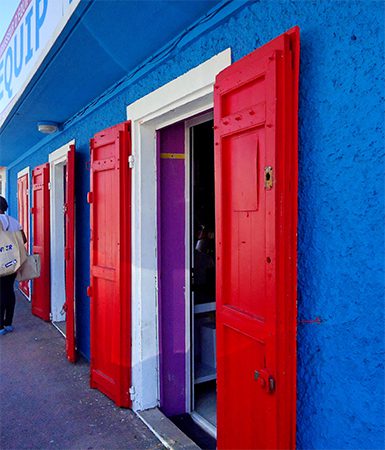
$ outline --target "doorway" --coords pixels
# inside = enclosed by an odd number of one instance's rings
[[[191,409],[192,417],[207,431],[215,437],[216,433],[216,328],[215,261],[215,206],[214,183],[214,139],[212,114],[186,123],[190,147],[189,161],[190,173],[189,179],[190,211],[189,229],[190,251],[190,270],[191,278],[189,295],[191,316],[191,322],[189,331],[191,343]]]
[[[30,251],[30,232],[29,228],[30,224],[30,205],[29,201],[30,195],[30,171],[28,167],[18,173],[17,185],[18,211],[18,215],[19,223],[21,224],[25,234],[27,241],[25,245],[28,254]],[[27,299],[29,302],[31,299],[31,281],[19,281],[19,289],[22,293]]]
[[[160,356],[160,407],[167,416],[176,417],[187,413],[211,436],[216,437],[216,326],[215,269],[215,225],[213,113],[208,112],[170,125],[158,131],[158,241],[159,257],[158,261],[159,287],[158,299]]]
[[[66,180],[67,162],[66,157],[51,162],[51,179],[50,183],[51,199],[51,319],[52,323],[59,331],[64,336],[66,336],[66,318],[65,305],[66,301],[65,280],[65,250],[66,234],[65,220],[66,188]]]
[[[191,228],[186,226],[187,239],[182,255],[187,255],[185,293],[173,303],[190,317],[176,322],[173,312],[163,308],[162,266],[157,266],[165,251],[163,246],[148,249],[155,239],[163,234],[156,222],[167,200],[155,195],[158,157],[158,130],[207,110],[214,105],[215,125],[216,218],[216,277],[217,385],[218,448],[295,448],[296,364],[296,285],[297,139],[299,31],[297,27],[233,64],[229,60],[223,69],[214,68],[206,90],[190,88],[200,67],[139,100],[127,108],[127,116],[133,122],[135,166],[139,169],[133,172],[133,240],[137,248],[133,251],[134,284],[134,312],[133,367],[134,407],[139,410],[155,406],[157,398],[163,410],[162,382],[186,399],[184,412],[193,412],[195,395],[190,393],[194,371],[187,367],[193,362],[191,347],[195,341],[190,337],[182,345],[177,332],[181,329],[193,332],[190,299]],[[157,312],[168,332],[169,354],[186,354],[186,366],[177,371],[165,370],[163,325],[150,317],[157,317]],[[174,162],[183,160],[186,145],[177,150],[164,148],[165,157]],[[189,196],[183,196],[178,216],[191,220]],[[174,88],[176,84],[181,87],[189,86],[191,97]],[[158,375],[160,380],[160,396],[156,392]],[[159,370],[154,355],[159,356]],[[171,191],[173,198],[181,192]],[[153,292],[159,301],[153,301]],[[175,332],[171,325],[177,324]]]

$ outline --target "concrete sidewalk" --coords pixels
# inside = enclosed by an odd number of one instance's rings
[[[14,324],[15,331],[0,337],[0,446],[1,450],[26,449],[90,449],[162,449],[162,445],[133,412],[127,410],[116,408],[112,401],[99,392],[89,388],[89,364],[82,359],[73,365],[68,362],[65,355],[65,340],[52,325],[42,321],[31,314],[30,304],[18,293]]]

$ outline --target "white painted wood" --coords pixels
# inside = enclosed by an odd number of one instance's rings
[[[215,56],[153,92],[143,97],[127,107],[127,117],[136,119],[143,123],[166,114],[172,110],[212,93],[216,75],[225,68],[231,64],[231,49],[228,48]]]
[[[0,168],[0,178],[1,182],[0,195],[3,195],[1,196],[6,197],[6,191],[7,171],[5,167],[1,167],[3,168]]]
[[[191,226],[193,222],[191,215],[191,208],[194,208],[194,200],[191,185],[192,182],[190,165],[193,158],[193,150],[191,147],[191,128],[195,126],[206,122],[213,119],[213,109],[206,113],[195,116],[185,121],[185,161],[189,164],[186,165],[185,188],[186,220],[185,237],[186,258],[185,265],[186,280],[185,283],[185,296],[186,326],[185,330],[186,360],[186,375],[185,379],[186,389],[186,412],[192,413],[195,408],[195,384],[194,375],[196,369],[193,356],[194,355],[195,325],[195,316],[191,314],[192,306],[194,307],[194,315],[198,305],[193,304],[193,297],[191,291],[191,277],[190,275],[192,267],[193,241]]]
[[[26,175],[28,175],[28,180],[29,178],[30,172],[30,168],[28,165],[27,167],[17,173],[17,178],[20,178]]]
[[[69,148],[71,145],[75,145],[75,140],[71,140],[60,148],[49,154],[49,162],[57,164],[59,162],[67,159],[67,153],[69,152]]]
[[[67,161],[67,154],[70,149],[70,145],[74,145],[76,141],[72,140],[49,155],[50,169],[50,235],[51,257],[50,263],[51,275],[51,320],[54,322],[60,322],[65,321],[66,316],[63,310],[63,306],[65,302],[65,261],[64,256],[65,240],[64,207],[63,209],[65,195],[64,188],[64,166]]]
[[[156,130],[199,113],[213,108],[213,87],[216,75],[231,64],[231,50],[227,49],[204,63],[127,107],[127,117],[132,123],[132,151],[135,158],[135,166],[132,172],[132,383],[134,388],[133,409],[137,411],[157,406],[159,399],[159,370],[157,270],[157,184],[156,161]]]
[[[28,236],[27,243],[27,252],[30,253],[31,251],[31,215],[31,197],[32,199],[31,192],[31,184],[30,167],[28,166],[22,170],[18,172],[17,177],[18,179],[26,175],[27,175],[28,179],[28,189],[27,193],[28,201],[28,213],[29,217],[28,222],[28,230],[26,230],[27,236]],[[32,284],[30,280],[28,283],[29,289],[29,298],[23,291],[19,290],[25,297],[29,301],[31,301],[32,288]]]

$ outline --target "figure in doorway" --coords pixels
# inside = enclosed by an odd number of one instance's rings
[[[12,324],[15,306],[15,301],[14,282],[16,277],[16,273],[6,276],[0,277],[0,335],[3,335],[9,332],[12,332],[14,328]],[[0,226],[2,226],[4,231],[8,231],[12,232],[21,231],[24,243],[26,243],[26,237],[21,225],[17,220],[10,216],[5,214],[8,208],[8,203],[4,197],[0,196]]]

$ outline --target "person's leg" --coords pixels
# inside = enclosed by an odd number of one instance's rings
[[[11,327],[13,319],[16,299],[15,296],[14,287],[14,283],[16,278],[16,274],[12,274],[12,275],[3,278],[7,278],[7,291],[8,300],[6,304],[4,322],[4,327]]]

